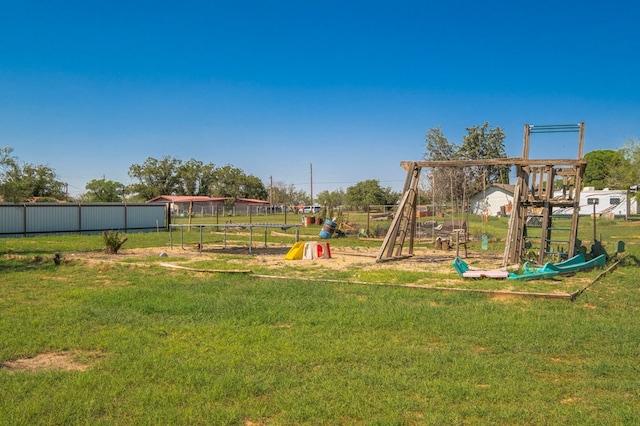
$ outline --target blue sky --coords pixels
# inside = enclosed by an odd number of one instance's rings
[[[520,156],[524,124],[565,124],[586,122],[585,151],[621,148],[627,140],[640,138],[640,32],[637,28],[640,5],[634,2],[516,1],[242,1],[12,1],[0,1],[0,146],[11,146],[21,161],[51,166],[73,195],[83,192],[86,182],[103,177],[129,184],[128,166],[168,155],[187,161],[190,157],[219,166],[231,164],[269,183],[269,178],[309,191],[309,164],[313,164],[314,192],[347,187],[365,179],[378,179],[382,186],[400,190],[405,177],[399,161],[421,159],[425,149],[424,136],[430,128],[439,127],[449,140],[460,144],[467,127],[488,122],[505,130],[507,155]],[[532,158],[576,158],[577,135],[565,134],[559,137],[532,136]]]

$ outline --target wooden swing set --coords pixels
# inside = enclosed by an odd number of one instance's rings
[[[512,208],[502,266],[519,263],[523,260],[526,250],[531,250],[536,240],[538,249],[536,255],[538,263],[542,264],[548,255],[564,255],[571,256],[577,253],[577,236],[580,193],[586,162],[583,157],[584,123],[565,125],[525,125],[522,157],[502,158],[475,160],[405,161],[400,163],[407,173],[400,202],[391,224],[376,258],[377,262],[402,259],[414,256],[414,242],[416,234],[419,179],[423,168],[459,168],[508,165],[516,167],[516,181]],[[576,159],[529,159],[530,135],[536,133],[565,133],[567,132],[578,133],[578,151]],[[570,227],[554,227],[554,208],[573,208]],[[527,226],[540,228],[540,236],[528,235]],[[561,191],[554,192],[554,184],[561,179],[562,185]],[[553,245],[564,247],[553,250]],[[537,225],[528,225],[529,221]]]

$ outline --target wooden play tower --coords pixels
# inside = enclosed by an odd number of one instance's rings
[[[503,265],[519,263],[523,258],[526,250],[532,250],[535,244],[537,248],[537,260],[542,265],[546,256],[558,254],[559,249],[553,250],[553,246],[562,247],[561,253],[571,255],[577,252],[577,236],[580,193],[586,162],[583,157],[584,123],[565,125],[524,125],[523,157],[474,160],[427,161],[404,161],[400,164],[407,172],[402,197],[395,215],[377,256],[377,262],[404,258],[413,256],[416,225],[419,180],[422,168],[437,168],[441,167],[458,168],[484,166],[512,165],[516,167],[516,181],[512,208],[503,260]],[[531,135],[537,133],[569,133],[578,133],[578,150],[576,159],[529,159]],[[554,209],[571,208],[570,225],[562,227],[554,226]],[[528,235],[528,228],[540,228],[540,235],[536,236]],[[404,253],[405,245],[409,246]]]

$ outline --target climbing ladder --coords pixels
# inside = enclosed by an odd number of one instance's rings
[[[584,134],[584,122],[576,125],[562,125],[540,126],[525,125],[523,152],[523,161],[516,165],[517,180],[503,261],[503,265],[518,263],[525,257],[526,251],[537,246],[536,260],[542,265],[548,256],[573,256],[578,251],[577,238],[580,192],[582,178],[586,164],[582,157]],[[579,132],[578,160],[541,160],[539,164],[528,158],[530,137],[531,133],[549,133],[553,132]],[[557,216],[553,214],[554,210],[568,208],[572,211],[569,226],[556,226],[557,222],[568,219],[567,215]],[[561,178],[562,191],[554,191]],[[540,229],[539,235],[530,235],[529,231]]]
[[[411,162],[402,165],[407,169],[407,177],[404,185],[403,194],[391,224],[376,258],[377,263],[387,260],[391,260],[409,257],[413,255],[413,246],[416,229],[416,215],[418,196],[418,186],[421,168],[416,162]],[[402,254],[405,242],[407,237],[409,237],[409,246],[407,255]]]

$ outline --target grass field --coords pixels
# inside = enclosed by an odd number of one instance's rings
[[[298,424],[636,424],[640,414],[640,325],[639,226],[635,223],[602,221],[597,224],[610,248],[619,239],[626,241],[629,255],[614,272],[592,285],[575,301],[504,297],[468,292],[448,292],[398,286],[358,285],[347,282],[356,272],[363,281],[408,283],[421,279],[429,285],[456,278],[453,271],[433,276],[391,269],[374,270],[360,264],[331,276],[345,282],[326,282],[322,269],[291,265],[292,279],[260,278],[250,274],[201,273],[160,268],[157,256],[123,262],[84,262],[78,254],[99,252],[103,246],[100,236],[70,236],[0,239],[0,424],[14,425],[53,424],[228,424],[233,425]],[[249,264],[260,273],[265,271],[259,256],[214,254],[197,265],[220,269],[232,260]],[[168,248],[168,233],[131,234],[124,248]],[[336,248],[376,247],[380,242],[348,238],[332,240]],[[493,218],[489,224],[472,224],[497,237],[506,233],[506,219]],[[65,261],[58,267],[51,260],[55,252],[63,253]],[[476,282],[481,288],[495,288],[492,279]],[[319,227],[302,229],[303,236],[317,234]],[[286,244],[289,238],[270,237],[270,242]],[[540,281],[535,288],[564,285]],[[498,240],[491,249],[498,254],[503,247]],[[580,233],[593,232],[586,220]],[[287,274],[286,267],[279,267],[277,275]]]

